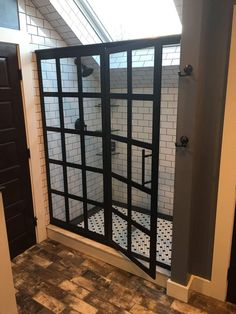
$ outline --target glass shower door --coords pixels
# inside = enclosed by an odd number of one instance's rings
[[[157,195],[157,179],[160,114],[158,93],[161,85],[161,46],[156,43],[149,44],[131,44],[109,49],[106,53],[106,69],[107,87],[106,92],[108,112],[107,117],[110,122],[109,139],[110,155],[112,196],[111,203],[111,240],[114,246],[127,256],[147,273],[154,278],[156,274],[156,263]]]

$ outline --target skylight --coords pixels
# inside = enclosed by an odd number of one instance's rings
[[[173,0],[148,0],[144,1],[138,0],[120,0],[116,1],[108,0],[87,0],[101,22],[110,35],[113,41],[154,37],[176,34],[180,34],[182,30],[182,26]]]

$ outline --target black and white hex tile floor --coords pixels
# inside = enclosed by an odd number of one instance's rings
[[[157,218],[157,244],[156,248],[157,256],[157,261],[170,266],[171,264],[172,231],[172,222],[168,220],[161,218]],[[140,230],[136,228],[132,228],[132,252],[137,253],[145,257],[149,257],[150,237],[144,233]],[[113,235],[112,233],[113,241],[115,242],[123,248],[126,249],[127,247],[127,222],[119,216],[113,213],[113,220],[112,225]],[[88,218],[88,226],[89,230],[99,234],[104,234],[104,212],[102,208]],[[150,230],[150,216],[146,214],[136,211],[132,211],[132,219],[144,227]],[[127,215],[127,209],[117,206],[112,206],[118,211],[119,211],[125,215]],[[82,222],[77,226],[84,227],[84,222]]]

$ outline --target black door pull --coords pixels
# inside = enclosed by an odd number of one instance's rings
[[[188,144],[189,140],[187,136],[181,136],[180,138],[180,142],[176,142],[175,145],[177,148],[186,148]]]

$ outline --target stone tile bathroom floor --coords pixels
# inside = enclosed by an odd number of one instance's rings
[[[224,303],[193,292],[188,305],[165,295],[165,289],[143,279],[112,266],[68,248],[51,240],[47,240],[40,244],[35,246],[13,260],[12,265],[19,314],[48,314],[52,313],[71,314],[127,314],[182,313],[194,313],[199,314],[204,313],[221,314],[236,313],[236,306],[228,303]]]

